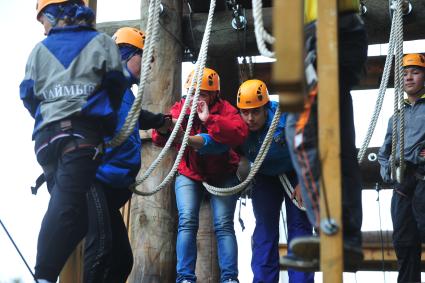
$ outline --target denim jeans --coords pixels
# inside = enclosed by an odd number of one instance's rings
[[[197,247],[196,238],[199,225],[199,214],[201,202],[206,191],[201,182],[193,180],[182,175],[180,175],[176,178],[175,189],[179,221],[176,247],[177,259],[177,275],[176,282],[181,282],[184,280],[191,282],[196,282],[195,270],[197,255]],[[234,214],[238,195],[226,196],[219,196],[211,195],[210,202],[213,215],[214,229],[217,241],[218,258],[221,275],[221,282],[231,279],[237,281],[238,271],[237,256],[238,258],[237,243],[234,228]],[[238,183],[236,175],[213,185],[222,186],[232,186]]]

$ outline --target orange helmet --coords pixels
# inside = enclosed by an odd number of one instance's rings
[[[248,109],[257,108],[262,106],[269,102],[269,95],[268,90],[266,85],[263,81],[255,79],[251,79],[253,80],[248,80],[243,83],[240,87],[238,91],[237,98],[237,107],[241,109]]]
[[[57,4],[67,2],[71,0],[37,0],[36,8],[37,14],[37,20],[39,17],[39,15],[43,9],[47,6],[51,4]],[[86,1],[74,1],[76,2],[80,2],[85,5],[86,5]]]
[[[116,44],[128,44],[140,49],[144,49],[145,39],[145,33],[135,28],[129,27],[124,27],[119,29],[118,29],[112,37]]]
[[[425,56],[421,54],[415,53],[413,54],[408,54],[403,57],[403,67],[414,66],[425,68]]]
[[[215,70],[208,68],[204,68],[204,70],[201,84],[200,88],[201,90],[210,91],[220,91],[220,80],[219,76]],[[192,71],[187,78],[187,79],[184,86],[187,90],[190,86],[191,82],[194,75],[194,70],[192,70]],[[196,81],[195,84],[196,86]]]

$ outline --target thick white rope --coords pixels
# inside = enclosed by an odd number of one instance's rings
[[[395,45],[400,39],[398,35],[403,31],[402,13],[399,9],[399,5],[395,12],[392,21],[389,42],[388,52],[385,63],[384,68],[383,74],[375,106],[374,112],[371,119],[366,136],[358,153],[358,161],[360,164],[363,160],[367,149],[374,132],[382,107],[388,84],[389,78],[391,71],[392,60],[394,55]],[[396,52],[400,52],[398,49]]]
[[[172,180],[176,172],[185,151],[195,115],[197,112],[197,103],[200,91],[200,87],[206,62],[213,17],[216,3],[216,0],[211,0],[209,13],[200,51],[189,91],[185,102],[178,119],[170,136],[162,152],[142,177],[143,178],[137,180],[134,184],[129,187],[136,194],[144,196],[149,196],[158,192],[169,184]],[[153,190],[149,192],[145,192],[137,190],[136,187],[144,181],[161,161],[166,152],[170,148],[183,120],[190,102],[192,102],[192,105],[185,133],[178,154],[171,170],[162,182]],[[192,99],[192,95],[195,83],[196,81],[196,89],[195,94]]]
[[[271,51],[267,48],[266,43],[273,44],[275,43],[275,38],[265,30],[263,21],[262,10],[262,0],[252,0],[252,9],[254,21],[254,28],[256,39],[258,49],[261,55],[272,58],[275,58],[275,52]]]
[[[399,156],[399,169],[397,169],[395,158],[392,159],[391,166],[391,171],[396,173],[392,176],[400,183],[402,182],[405,165],[404,162],[404,107],[403,74],[402,60],[403,52],[403,32],[402,25],[403,23],[402,0],[396,1],[396,10],[397,18],[396,16],[397,26],[402,27],[396,30],[396,35],[397,39],[396,44],[395,67],[395,72],[394,83],[395,87],[394,104],[393,129],[392,141],[393,157],[396,156],[397,144],[397,139],[398,137],[400,155]]]
[[[140,82],[135,100],[129,112],[125,122],[120,131],[112,140],[106,143],[106,145],[111,147],[120,145],[123,142],[132,134],[139,117],[142,107],[142,99],[144,94],[145,86],[148,78],[151,73],[150,68],[151,60],[155,46],[157,42],[159,22],[160,6],[160,0],[151,0],[149,4],[147,28],[146,31],[146,41],[142,58],[142,65],[140,77]]]
[[[223,196],[227,196],[235,194],[245,189],[245,188],[252,180],[260,168],[267,154],[272,142],[274,134],[280,119],[281,113],[278,106],[275,113],[270,127],[263,142],[251,168],[250,172],[247,177],[243,182],[238,185],[231,187],[225,188],[221,188],[212,186],[205,182],[203,184],[207,191],[214,195]]]

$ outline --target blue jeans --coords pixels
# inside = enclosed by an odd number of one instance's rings
[[[295,206],[290,198],[285,192],[277,176],[267,176],[259,174],[256,175],[252,195],[252,202],[256,224],[252,238],[252,255],[251,266],[254,276],[253,283],[275,283],[279,282],[279,274],[280,270],[279,263],[279,249],[278,245],[279,239],[279,228],[280,210],[284,199],[287,217],[288,237],[288,243],[293,239],[300,236],[312,235],[312,227],[306,213]],[[314,282],[314,273],[300,272],[288,269],[289,283],[310,283]],[[297,180],[295,172],[287,175],[293,187],[297,185]]]
[[[196,282],[195,270],[197,255],[197,247],[196,238],[199,225],[199,214],[201,202],[206,191],[201,182],[193,180],[182,175],[176,177],[175,190],[179,221],[176,247],[177,259],[177,275],[176,282],[181,282],[184,280],[191,282]],[[231,279],[237,281],[238,271],[238,265],[237,261],[238,253],[233,219],[238,195],[226,196],[226,197],[211,195],[210,202],[213,215],[214,229],[217,241],[218,258],[221,275],[221,282]],[[233,186],[239,182],[235,176],[213,185],[228,187]]]

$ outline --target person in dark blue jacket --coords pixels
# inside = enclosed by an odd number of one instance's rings
[[[288,243],[293,239],[300,236],[312,236],[313,229],[304,210],[300,189],[296,175],[291,160],[285,137],[286,114],[283,113],[273,136],[273,140],[268,153],[252,183],[252,202],[256,224],[252,239],[252,258],[251,265],[254,276],[253,282],[258,283],[262,282],[275,283],[279,282],[279,251],[278,247],[279,237],[279,222],[282,203],[285,199],[288,230]],[[237,106],[241,112],[241,116],[249,128],[249,134],[242,146],[242,152],[250,162],[254,161],[264,140],[278,106],[277,102],[270,101],[266,84],[259,80],[248,80],[240,86],[237,96]],[[204,141],[204,146],[197,150],[202,154],[216,154],[229,150],[228,146],[216,142],[208,134],[200,134]],[[314,282],[314,273],[288,270],[290,283]],[[297,259],[290,251],[286,258],[297,263]],[[301,262],[303,269],[310,268]]]
[[[139,134],[139,129],[145,130],[153,128],[168,129],[171,125],[171,119],[160,113],[155,114],[145,110],[141,110],[138,122],[133,132],[127,140],[119,146],[105,149],[103,162],[97,170],[95,182],[88,194],[89,224],[88,232],[85,239],[84,278],[84,283],[93,283],[112,282],[116,283],[125,282],[132,268],[133,258],[126,227],[119,210],[131,197],[132,193],[128,188],[134,182],[141,165],[141,140]],[[127,80],[127,88],[124,95],[123,100],[118,112],[118,124],[115,130],[116,134],[120,130],[135,99],[131,89],[132,85],[139,83],[141,67],[141,58],[143,51],[145,35],[139,29],[125,27],[118,30],[113,37],[119,48]]]
[[[313,229],[302,206],[301,194],[296,174],[292,165],[285,137],[286,114],[282,113],[269,150],[253,182],[252,193],[252,202],[256,224],[252,238],[252,258],[251,265],[254,275],[253,283],[267,282],[274,283],[279,282],[279,251],[278,247],[279,237],[279,226],[280,212],[283,200],[285,200],[288,230],[288,244],[294,237],[312,235]],[[277,107],[279,107],[277,102],[270,101],[266,84],[259,80],[247,80],[240,86],[237,96],[237,106],[241,112],[241,117],[249,127],[249,135],[242,147],[243,153],[250,162],[254,161],[269,129]],[[288,270],[289,282],[305,283],[314,281],[314,273],[302,272]]]
[[[20,97],[35,121],[33,136],[37,160],[42,167],[50,196],[48,208],[42,222],[38,240],[35,273],[38,283],[55,282],[68,257],[87,232],[88,218],[86,194],[94,181],[97,169],[101,161],[103,139],[112,132],[116,125],[116,111],[120,104],[126,86],[118,48],[110,37],[93,29],[94,13],[90,8],[86,7],[83,1],[49,0],[37,0],[37,20],[43,24],[47,37],[34,47],[27,62],[24,79],[20,85]]]

